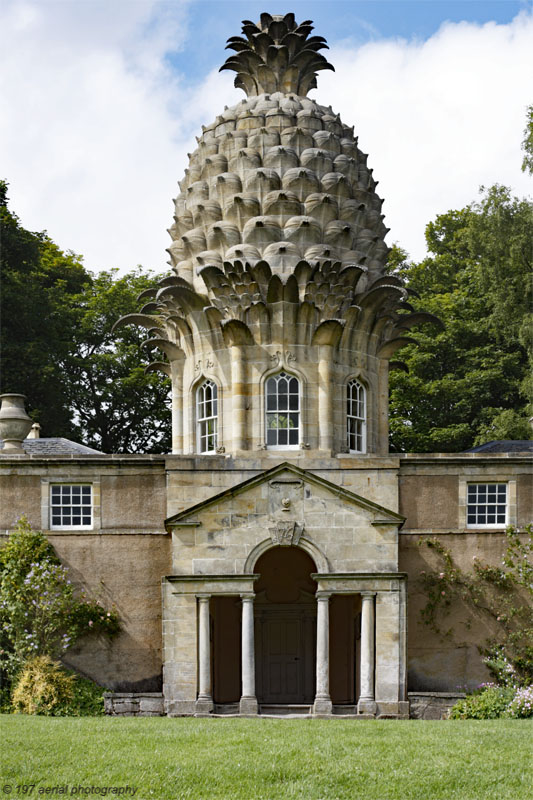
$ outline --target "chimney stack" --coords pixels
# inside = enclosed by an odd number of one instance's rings
[[[32,439],[39,439],[40,437],[40,431],[41,427],[39,423],[35,422],[36,423],[33,423],[32,427],[27,437],[27,438]]]

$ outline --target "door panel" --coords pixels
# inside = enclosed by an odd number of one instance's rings
[[[294,616],[290,617],[272,614],[270,618],[264,619],[262,627],[262,675],[263,695],[262,702],[269,703],[304,703],[305,665],[305,630],[303,618]]]

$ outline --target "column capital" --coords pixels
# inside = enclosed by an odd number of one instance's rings
[[[317,601],[322,600],[328,600],[332,596],[333,592],[329,591],[319,590],[316,593],[316,597]]]
[[[240,596],[243,602],[249,601],[253,602],[255,598],[255,594],[251,593],[241,593]]]
[[[200,601],[208,601],[211,599],[211,595],[209,594],[196,594],[196,598]]]
[[[377,591],[360,591],[359,594],[360,594],[362,598],[371,598],[376,596],[377,595]]]

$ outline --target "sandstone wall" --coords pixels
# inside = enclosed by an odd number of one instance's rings
[[[33,528],[45,532],[76,586],[107,607],[116,607],[123,629],[112,641],[89,635],[67,653],[64,662],[110,689],[129,691],[158,691],[161,687],[161,578],[170,571],[170,538],[163,526],[166,508],[166,484],[163,458],[98,457],[66,460],[59,457],[19,459],[9,464],[2,459],[0,481],[0,528],[6,533],[13,528],[19,516],[26,515]],[[92,483],[94,500],[94,530],[54,531],[49,529],[49,484],[55,482]]]

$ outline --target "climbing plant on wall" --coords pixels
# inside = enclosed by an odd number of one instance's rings
[[[506,549],[499,566],[490,565],[475,556],[470,570],[465,570],[455,562],[450,550],[437,538],[424,538],[419,541],[420,546],[432,551],[434,568],[421,572],[420,584],[427,601],[421,611],[421,620],[439,635],[457,641],[460,634],[457,623],[454,627],[447,627],[448,619],[461,603],[467,614],[460,615],[464,628],[470,628],[476,620],[487,624],[491,632],[481,649],[485,663],[498,683],[529,684],[533,682],[533,526],[527,526],[522,534],[513,527],[508,527],[506,533]]]

